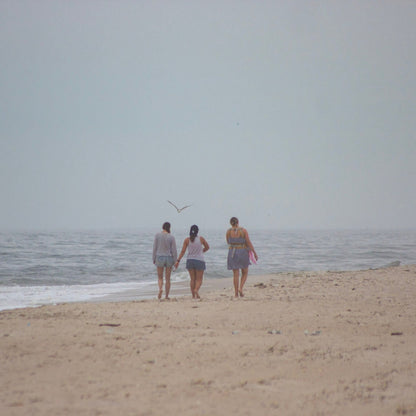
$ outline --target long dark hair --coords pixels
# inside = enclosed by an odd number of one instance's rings
[[[170,233],[171,224],[169,222],[165,222],[162,227],[162,229],[169,233]]]
[[[199,230],[198,226],[196,225],[192,225],[190,229],[190,238],[191,242],[193,242],[198,234]]]

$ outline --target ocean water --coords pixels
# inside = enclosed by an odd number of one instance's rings
[[[157,292],[156,269],[152,262],[152,249],[154,234],[160,230],[119,231],[0,232],[0,310],[65,302],[94,300],[105,296],[133,290],[142,298],[149,297],[149,293]],[[278,231],[248,230],[259,257],[258,264],[250,266],[250,274],[265,274],[292,271],[357,270],[381,267],[398,260],[403,264],[416,264],[416,230],[392,230],[388,231],[360,230]],[[210,243],[210,249],[205,255],[207,267],[204,277],[208,279],[228,277],[232,275],[226,268],[227,246],[225,239],[225,230],[201,230],[200,234]],[[178,270],[172,274],[172,283],[189,279],[182,261]],[[180,230],[174,232],[179,252],[188,231]]]

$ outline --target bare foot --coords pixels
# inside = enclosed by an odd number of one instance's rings
[[[158,294],[158,299],[160,300],[162,296],[163,290],[160,290]]]
[[[241,289],[239,292],[240,297],[244,297],[244,295]]]

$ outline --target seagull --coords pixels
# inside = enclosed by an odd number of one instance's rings
[[[192,205],[187,205],[181,208],[178,208],[175,204],[168,200],[166,201],[171,204],[173,206],[174,206],[178,213],[179,213],[185,209],[191,206]]]

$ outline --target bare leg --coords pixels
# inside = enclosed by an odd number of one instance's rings
[[[190,277],[190,288],[192,296],[193,299],[195,296],[195,290],[196,274],[196,270],[194,269],[190,269],[188,270]]]
[[[169,295],[171,283],[170,281],[171,273],[172,268],[170,267],[166,267],[165,280],[166,278],[165,287],[165,293],[166,291],[165,298],[168,299],[169,299]]]
[[[233,280],[235,293],[235,297],[238,298],[239,279],[239,269],[235,269],[234,271],[233,269]]]
[[[200,299],[199,290],[202,285],[204,270],[196,270],[195,291],[194,289],[195,298]]]
[[[162,267],[157,267],[158,281],[159,291],[158,295],[158,299],[162,299],[161,298],[163,291],[163,276],[164,268]]]
[[[248,275],[248,268],[246,268],[241,270],[242,272],[240,286],[239,293],[242,298],[244,296],[243,292],[243,288],[246,282]]]

